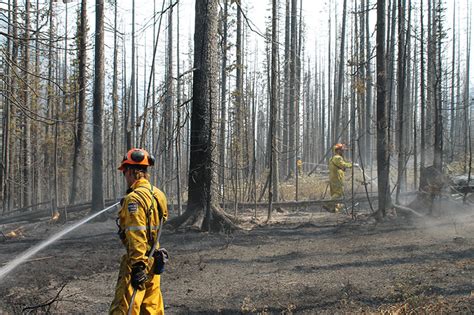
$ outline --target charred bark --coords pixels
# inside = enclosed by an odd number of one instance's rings
[[[232,230],[238,228],[230,216],[220,209],[215,199],[217,195],[215,191],[217,181],[215,167],[217,161],[216,134],[216,116],[218,105],[218,56],[217,52],[218,20],[218,0],[213,0],[207,1],[196,1],[195,10],[194,56],[193,79],[193,100],[191,112],[190,153],[188,187],[188,202],[186,212],[181,216],[169,221],[170,225],[176,227],[182,226],[201,231],[209,231]]]

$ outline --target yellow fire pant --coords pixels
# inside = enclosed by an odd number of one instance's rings
[[[160,314],[164,314],[164,306],[160,286],[160,275],[153,275],[152,278],[147,281],[145,290],[138,290],[135,297],[132,314],[136,315],[143,314],[151,314],[155,315]],[[115,315],[122,314],[128,314],[130,300],[133,293],[133,288],[130,283],[130,276],[131,268],[127,263],[127,258],[125,254],[122,258],[120,268],[118,279],[116,287],[115,296],[110,308],[109,314]]]
[[[339,182],[335,182],[337,183],[330,183],[330,189],[331,199],[335,200],[344,198],[344,185]],[[342,209],[344,205],[341,203],[340,203],[335,202],[331,203],[330,207],[333,211],[338,212]]]

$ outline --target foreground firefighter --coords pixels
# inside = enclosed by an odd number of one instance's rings
[[[348,149],[344,144],[338,143],[333,148],[334,153],[333,157],[329,161],[329,175],[331,200],[336,200],[344,198],[344,180],[345,172],[346,168],[352,168],[352,163],[344,161],[343,152]],[[332,212],[338,212],[344,207],[343,203],[333,202],[327,209]]]
[[[130,307],[130,314],[164,314],[164,308],[160,285],[160,274],[163,270],[164,264],[168,257],[166,250],[159,248],[159,230],[168,215],[166,198],[164,193],[150,183],[147,167],[154,165],[154,158],[142,149],[130,149],[124,158],[119,168],[123,173],[128,186],[127,195],[121,200],[121,208],[118,215],[117,222],[120,238],[126,249],[126,254],[122,257],[116,289],[115,296],[110,308],[110,314],[129,314]]]

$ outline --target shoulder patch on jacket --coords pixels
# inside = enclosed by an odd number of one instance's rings
[[[138,204],[136,202],[132,202],[132,201],[128,203],[128,209],[129,213],[133,214],[134,213],[138,210]]]

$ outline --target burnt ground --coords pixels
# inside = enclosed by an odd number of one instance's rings
[[[252,313],[268,314],[361,313],[437,313],[474,313],[474,210],[454,204],[438,209],[434,216],[418,218],[389,215],[384,222],[376,224],[370,215],[360,212],[355,221],[349,215],[321,212],[319,208],[276,212],[271,224],[264,224],[264,210],[258,213],[257,219],[250,220],[252,209],[239,215],[248,219],[244,229],[230,234],[214,234],[165,230],[162,236],[162,245],[170,251],[171,260],[162,279],[162,288],[167,314],[229,314]],[[88,223],[34,256],[0,281],[0,314],[43,313],[48,311],[55,314],[106,314],[113,295],[120,257],[124,251],[116,235],[115,221],[111,218],[105,222]],[[3,234],[20,226],[24,236],[0,241],[0,267],[21,253],[66,226],[45,221],[40,222],[4,225],[0,227]],[[42,307],[33,307],[50,303]]]

